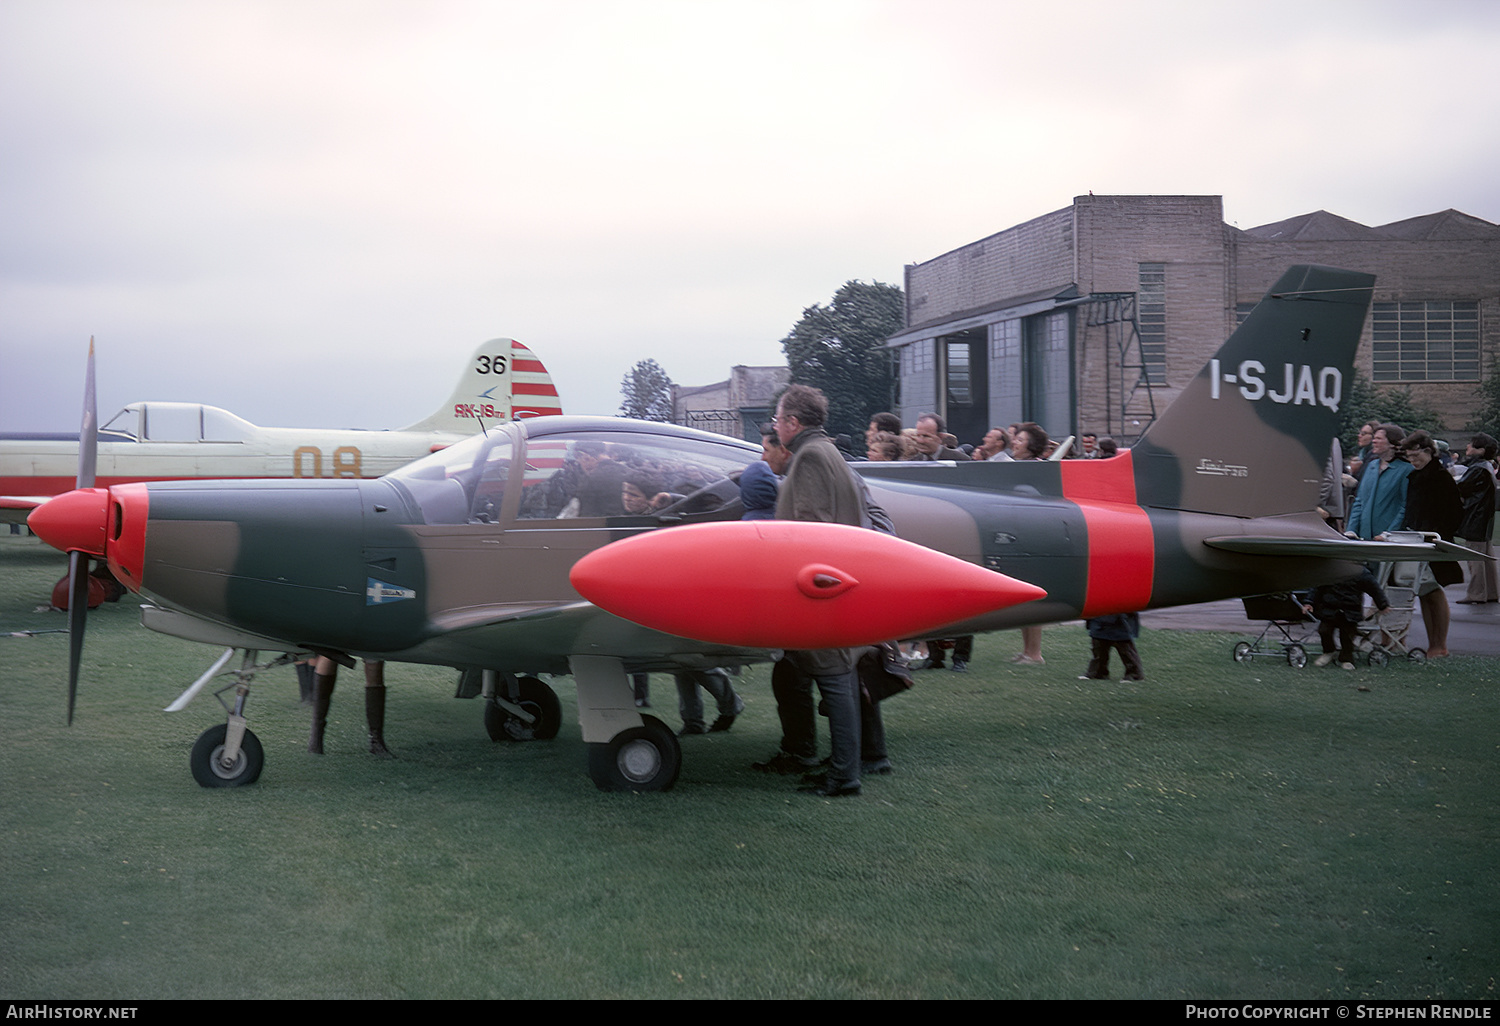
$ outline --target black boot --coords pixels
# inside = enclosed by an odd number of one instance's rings
[[[386,693],[384,684],[377,686],[366,686],[365,691],[366,714],[369,733],[370,754],[385,759],[395,759],[394,754],[387,748],[383,739],[383,729]]]
[[[300,696],[300,704],[309,706],[313,704],[315,688],[315,671],[313,665],[308,662],[299,662],[294,665],[298,680]]]
[[[336,679],[335,675],[315,675],[315,690],[310,738],[308,744],[308,753],[320,755],[324,753],[323,742],[329,709]]]

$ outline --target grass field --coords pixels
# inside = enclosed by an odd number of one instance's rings
[[[556,742],[492,745],[481,728],[479,703],[452,700],[453,672],[391,665],[387,737],[400,761],[368,758],[357,673],[338,686],[325,758],[304,754],[307,721],[290,668],[266,674],[247,707],[268,759],[258,785],[204,791],[188,775],[187,752],[199,732],[223,718],[206,693],[180,715],[159,711],[212,660],[212,650],[145,632],[129,599],[91,617],[77,720],[64,726],[65,634],[0,640],[0,998],[510,997],[863,998],[1495,998],[1500,961],[1500,746],[1496,662],[1474,657],[1348,673],[1231,662],[1229,636],[1157,631],[1141,638],[1147,684],[1078,681],[1088,644],[1080,624],[1047,629],[1045,668],[1011,668],[1016,636],[981,637],[969,675],[929,672],[885,709],[895,776],[868,780],[862,798],[830,802],[794,793],[792,780],[748,771],[780,737],[764,666],[740,679],[749,707],[731,733],[685,739],[682,780],[665,795],[600,794],[586,776],[570,681],[558,680],[565,726]],[[35,612],[66,561],[30,538],[0,537],[0,633],[63,627],[61,615]],[[668,677],[653,677],[655,713],[677,726]]]

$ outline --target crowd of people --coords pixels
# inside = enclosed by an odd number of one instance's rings
[[[922,413],[912,428],[903,428],[899,417],[890,412],[878,412],[871,417],[866,431],[866,458],[871,461],[935,460],[1008,462],[1053,459],[1060,445],[1038,423],[1020,422],[990,428],[977,445],[959,443],[957,437],[946,431],[943,418],[935,413]],[[952,670],[966,672],[974,643],[972,636],[915,645],[908,654],[912,669],[943,669],[946,651],[952,650]],[[1077,438],[1077,447],[1069,445],[1062,458],[1081,459],[1104,459],[1116,456],[1121,449],[1112,437],[1101,438],[1094,432],[1082,432]],[[1010,661],[1019,665],[1042,665],[1046,662],[1041,651],[1041,627],[1021,627],[1022,651],[1012,656]]]
[[[1397,424],[1370,420],[1358,432],[1358,447],[1340,478],[1343,500],[1347,515],[1340,525],[1337,507],[1325,502],[1324,514],[1351,539],[1388,540],[1397,531],[1431,532],[1446,541],[1457,541],[1487,556],[1492,554],[1491,536],[1495,516],[1497,439],[1485,433],[1472,434],[1462,456],[1455,456],[1446,442],[1435,438],[1426,430],[1407,431]],[[1464,574],[1457,562],[1434,562],[1413,575],[1428,640],[1428,658],[1448,656],[1447,639],[1451,614],[1444,587],[1464,583]],[[1487,559],[1468,563],[1468,588],[1461,604],[1485,604],[1500,601],[1494,561]],[[1333,651],[1325,639],[1325,656]]]
[[[1019,422],[990,428],[978,444],[960,443],[956,436],[946,431],[942,417],[934,413],[923,413],[912,428],[902,428],[900,419],[893,413],[881,412],[871,418],[865,437],[865,459],[872,461],[928,460],[981,461],[1001,462],[1030,459],[1052,459],[1060,445],[1039,425],[1032,422]],[[1086,431],[1077,437],[1075,446],[1070,445],[1062,458],[1069,459],[1109,458],[1118,454],[1120,447],[1114,439]],[[847,442],[847,436],[840,436],[840,443]]]

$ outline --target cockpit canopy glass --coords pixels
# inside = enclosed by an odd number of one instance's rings
[[[427,524],[490,524],[509,520],[597,520],[601,518],[680,516],[725,511],[739,501],[738,475],[759,456],[759,449],[733,439],[699,435],[584,429],[544,434],[527,439],[522,426],[513,424],[461,442],[388,475],[413,495]],[[517,467],[517,452],[524,452],[524,463]]]

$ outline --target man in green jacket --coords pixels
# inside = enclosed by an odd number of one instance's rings
[[[825,797],[853,796],[860,793],[860,711],[854,659],[848,649],[787,652],[773,670],[773,684],[783,729],[781,750],[756,768],[771,772],[806,772],[807,791]],[[779,494],[776,511],[777,519],[838,523],[861,527],[867,517],[862,488],[824,430],[828,402],[819,390],[803,385],[791,385],[779,401],[774,425],[777,436],[793,456]],[[832,751],[828,773],[817,774],[816,732],[812,690],[816,682],[829,723]]]

